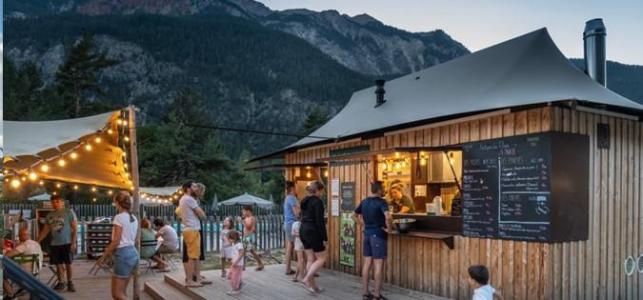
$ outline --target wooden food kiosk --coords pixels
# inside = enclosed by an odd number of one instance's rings
[[[570,64],[556,46],[544,28],[466,56],[354,93],[342,111],[311,135],[339,138],[327,139],[305,138],[278,152],[255,160],[284,156],[286,164],[301,165],[325,162],[328,167],[328,268],[359,276],[361,265],[361,228],[356,228],[354,249],[344,247],[346,228],[341,212],[347,200],[352,208],[369,194],[369,182],[382,179],[388,188],[393,182],[404,187],[406,196],[413,200],[414,213],[394,214],[394,218],[415,218],[411,232],[389,236],[385,281],[403,287],[456,299],[470,299],[472,290],[467,282],[469,265],[484,264],[490,268],[492,284],[508,299],[643,299],[642,276],[637,272],[631,275],[624,274],[624,260],[643,254],[643,186],[642,181],[643,144],[642,105],[615,94]],[[342,258],[347,249],[354,250],[353,264]],[[295,168],[285,170],[286,179],[295,179]],[[354,191],[345,194],[344,188],[352,184]]]

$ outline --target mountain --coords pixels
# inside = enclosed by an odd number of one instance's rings
[[[178,16],[224,14],[243,18],[257,22],[267,27],[291,34],[305,40],[346,67],[364,74],[382,76],[407,74],[468,53],[467,49],[441,30],[419,33],[412,33],[385,25],[372,17],[364,14],[351,17],[333,10],[318,12],[302,9],[279,11],[272,11],[261,3],[251,0],[7,0],[5,6],[5,16],[16,18],[24,18],[58,14],[71,13],[86,15],[126,15],[139,13]]]
[[[614,61],[607,61],[607,87],[625,97],[643,104],[643,66],[622,64]],[[584,59],[570,59],[573,65],[582,70],[584,69]]]
[[[180,90],[186,87],[194,89],[207,100],[207,111],[202,112],[211,118],[212,123],[220,126],[288,132],[298,132],[309,112],[318,107],[325,107],[331,113],[338,111],[350,97],[353,91],[372,84],[371,78],[346,68],[301,39],[263,26],[253,21],[226,15],[192,16],[130,15],[89,16],[62,14],[34,18],[12,19],[5,23],[5,56],[18,65],[30,61],[35,63],[44,75],[44,81],[49,85],[53,81],[55,72],[64,59],[65,49],[77,41],[83,32],[93,32],[100,48],[108,53],[108,57],[118,60],[119,64],[104,71],[100,76],[111,104],[118,106],[133,103],[142,108],[143,122],[153,122],[163,114],[167,106]],[[257,153],[283,146],[295,140],[263,135],[225,134],[220,135],[230,151],[237,153],[243,148]]]

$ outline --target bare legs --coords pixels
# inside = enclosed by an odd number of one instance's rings
[[[285,245],[286,243],[286,258],[285,256],[286,264],[286,273],[287,275],[291,274],[292,269],[291,268],[291,264],[293,253],[294,244],[293,241],[286,240]]]
[[[315,252],[311,249],[307,249],[303,251],[305,251],[307,262],[306,266],[307,271],[306,275],[303,279],[302,282],[311,288],[318,290],[319,288],[316,283],[314,277],[318,270],[323,267],[324,263],[325,263],[326,257],[325,251],[319,252]]]
[[[256,270],[259,271],[263,270],[264,266],[259,256],[256,252],[255,249],[251,249],[250,252],[253,257],[256,261],[257,262],[257,266]]]
[[[369,295],[369,290],[368,286],[370,277],[371,265],[373,265],[374,277],[374,291],[373,296],[378,297],[380,296],[382,281],[382,271],[385,259],[373,259],[370,257],[364,257],[362,272],[362,295]]]
[[[112,276],[111,284],[111,288],[112,298],[118,300],[127,300],[127,296],[126,293],[128,284],[130,279],[129,278],[125,279],[119,278]]]

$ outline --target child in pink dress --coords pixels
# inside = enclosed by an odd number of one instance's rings
[[[226,293],[229,295],[236,295],[240,293],[242,282],[241,280],[242,276],[244,261],[244,249],[243,244],[240,239],[240,235],[238,231],[230,230],[227,235],[227,239],[232,246],[232,262],[228,272],[230,279],[230,283],[232,290]]]

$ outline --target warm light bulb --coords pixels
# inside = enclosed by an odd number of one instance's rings
[[[80,189],[79,188],[79,186],[78,185],[74,185],[73,189],[76,190]]]
[[[97,201],[97,198],[93,198],[92,201],[95,202]]]
[[[21,179],[24,183],[27,179],[26,176],[22,176]]]
[[[325,171],[324,172],[324,177],[328,177],[329,173],[327,170]]]
[[[310,178],[311,177],[311,173],[309,172],[307,172],[306,175],[307,178]]]
[[[44,181],[41,180],[39,183],[40,186],[44,186]]]
[[[398,158],[400,157],[400,153],[399,152],[395,152],[395,157]]]
[[[18,179],[15,179],[11,180],[11,186],[16,189],[20,187],[21,183],[22,182]]]
[[[49,170],[49,166],[47,164],[43,164],[40,168],[42,172],[48,172]]]
[[[57,196],[57,191],[55,191],[51,194],[55,196],[56,194]]]
[[[70,158],[75,160],[76,159],[78,158],[78,154],[76,152],[72,152],[70,155]]]
[[[122,124],[123,122],[123,126],[128,126],[128,121],[123,120]]]
[[[420,164],[421,166],[425,166],[427,164],[427,160],[425,158],[421,158],[420,160]]]
[[[5,180],[5,183],[9,183],[10,179],[9,181],[9,178],[5,178],[4,182]]]
[[[125,136],[124,139],[126,142],[129,142],[130,140],[128,136]]]
[[[57,162],[58,166],[63,167],[67,166],[66,165],[66,161],[64,159],[60,158]]]
[[[3,173],[5,175],[6,175],[10,172],[8,170],[4,170]]]
[[[126,152],[123,152],[122,155],[124,157],[128,156],[127,155]]]
[[[94,142],[98,144],[101,143],[102,139],[100,137],[96,137],[94,141],[96,141]]]
[[[97,190],[96,187],[92,187],[91,191],[94,192],[98,191]]]
[[[400,169],[401,167],[401,163],[400,162],[396,162],[394,165],[395,169]]]
[[[128,169],[128,164],[125,164],[123,165],[124,169]]]
[[[114,134],[113,133],[113,130],[112,129],[108,129],[107,133],[110,135]]]
[[[86,144],[85,146],[85,150],[87,151],[91,151],[92,150],[92,146],[90,144]]]
[[[123,120],[122,119],[118,119],[117,122],[118,125],[123,125]]]
[[[57,188],[61,188],[63,186],[59,183],[57,183],[56,186]]]
[[[113,193],[112,189],[111,191],[110,189],[108,192],[108,195],[112,195]]]

